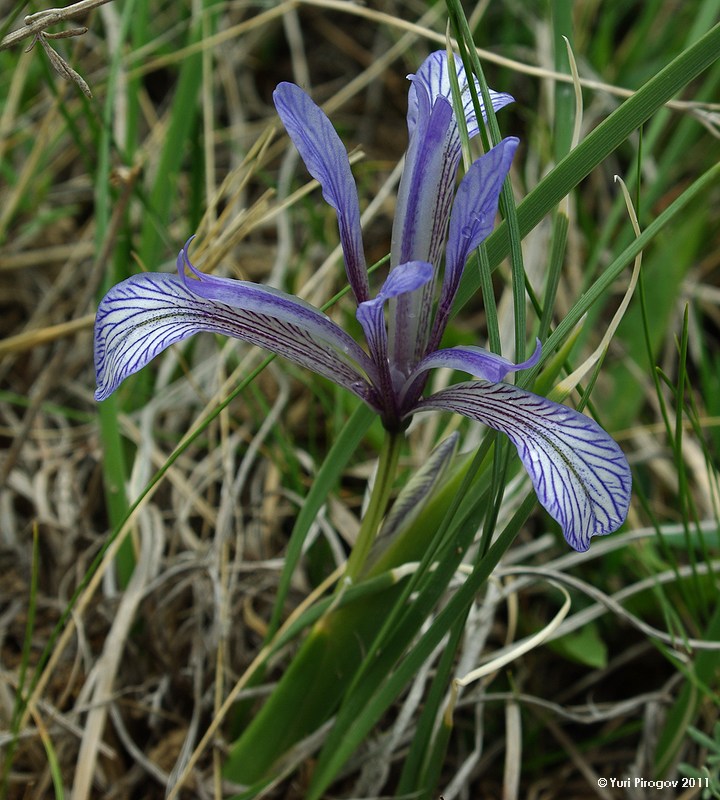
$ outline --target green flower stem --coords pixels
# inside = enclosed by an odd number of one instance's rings
[[[362,570],[377,534],[389,500],[392,489],[400,452],[404,438],[404,433],[386,432],[379,458],[378,470],[368,506],[362,521],[357,540],[348,559],[345,577],[353,582],[357,579]]]

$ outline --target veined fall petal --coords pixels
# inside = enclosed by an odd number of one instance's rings
[[[624,521],[629,507],[631,487],[631,474],[625,457],[618,445],[595,421],[581,413],[509,384],[477,381],[455,385],[419,402],[414,410],[444,409],[465,415],[507,435],[516,447],[522,462],[531,479],[539,500],[554,519],[558,521],[569,544],[578,551],[588,550],[591,536],[607,534],[616,530]]]
[[[203,298],[189,288],[195,281],[186,281],[174,274],[145,273],[133,276],[112,288],[100,303],[96,317],[94,343],[97,386],[96,399],[103,400],[113,392],[125,378],[139,370],[164,349],[196,333],[204,331],[235,337],[264,348],[332,380],[374,405],[374,394],[363,368],[349,356],[349,351],[360,355],[364,366],[371,364],[365,354],[348,335],[318,311],[314,319],[305,306],[299,304],[293,317],[290,296],[282,297],[255,284],[244,285],[241,281],[234,282],[237,301],[246,289],[246,302],[241,309]]]

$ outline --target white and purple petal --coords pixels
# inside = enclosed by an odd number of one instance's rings
[[[578,551],[587,551],[592,535],[603,535],[617,530],[626,518],[629,506],[631,487],[631,473],[624,454],[611,437],[590,418],[571,409],[509,384],[478,381],[453,386],[419,402],[413,411],[441,409],[460,413],[506,434],[517,448],[522,462],[529,474],[540,502],[554,519],[558,521],[569,544]]]
[[[202,272],[191,263],[188,253],[191,237],[177,256],[178,272],[188,290],[197,297],[216,303],[220,303],[246,313],[251,311],[257,315],[300,327],[307,331],[315,340],[326,343],[360,366],[370,377],[374,377],[374,365],[356,341],[325,314],[305,300],[277,289],[260,284],[240,280],[225,278]],[[187,277],[184,269],[186,265],[198,280]]]
[[[304,91],[294,84],[283,82],[278,85],[273,94],[276,109],[289,135],[300,154],[309,172],[321,185],[324,199],[336,210],[348,280],[358,302],[363,302],[369,298],[369,284],[363,248],[358,195],[346,149],[329,119]]]
[[[408,76],[412,82],[408,94],[408,127],[410,139],[403,177],[398,194],[396,224],[393,228],[393,255],[398,257],[391,263],[398,263],[414,258],[423,258],[437,265],[442,251],[461,153],[460,136],[457,118],[453,107],[447,53],[437,50],[425,60],[415,75]],[[457,71],[468,133],[471,137],[478,133],[479,129],[464,68],[459,57],[455,55],[453,65]],[[429,240],[427,252],[405,247],[401,254],[395,240],[402,235],[407,236],[414,232],[416,237],[420,231]],[[445,135],[441,143],[433,140],[439,139],[440,127],[433,118],[446,104],[451,110],[451,120],[442,126]],[[410,203],[419,196],[422,207],[433,207],[434,217],[428,213],[416,214],[415,224],[411,225]],[[499,109],[513,101],[512,96],[490,91],[494,108]],[[430,133],[434,134],[431,142],[420,147],[413,146],[417,139],[424,140]]]
[[[433,103],[437,97],[444,97],[452,103],[452,86],[448,71],[448,52],[439,50],[430,54],[414,75],[408,76],[412,83],[409,93],[409,99],[407,119],[409,129],[411,134],[417,122],[419,114],[416,90],[422,85]],[[478,133],[479,128],[464,66],[459,56],[455,54],[454,59],[469,136],[472,137]],[[497,111],[515,101],[511,95],[490,90],[493,109]],[[481,91],[478,81],[474,78],[477,95],[483,110],[483,117],[486,117],[482,103]]]
[[[458,159],[448,159],[447,142],[450,130],[454,123],[452,105],[444,98],[440,98],[433,106],[421,86],[417,93],[419,105],[422,109],[418,124],[410,138],[398,194],[391,241],[391,264],[396,265],[411,260],[427,260],[434,264],[439,254],[447,225],[454,188],[453,184],[457,171]]]
[[[279,295],[260,286],[237,281],[233,299],[238,305],[241,294],[246,291],[246,305],[243,309],[199,296],[188,287],[200,281],[186,281],[177,275],[162,273],[144,273],[130,278],[114,286],[101,302],[96,316],[94,342],[97,383],[96,400],[106,399],[125,378],[141,369],[154,357],[169,346],[199,332],[204,331],[235,337],[264,348],[328,378],[353,392],[371,405],[376,405],[373,392],[360,365],[350,355],[349,341],[364,356],[363,363],[374,370],[374,365],[350,337],[320,312],[298,302],[293,314],[293,298]]]

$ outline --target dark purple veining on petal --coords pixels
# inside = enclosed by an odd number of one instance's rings
[[[95,358],[98,388],[96,394],[97,400],[109,396],[125,378],[137,371],[168,346],[201,331],[211,332],[235,337],[267,349],[338,383],[372,404],[374,395],[364,373],[342,351],[331,346],[329,333],[321,341],[314,331],[303,324],[300,314],[294,324],[286,313],[281,319],[252,309],[237,309],[220,303],[202,299],[189,290],[178,276],[167,274],[140,274],[132,277],[113,287],[100,304],[95,322]]]
[[[588,550],[591,536],[609,534],[622,524],[628,512],[631,487],[631,474],[623,453],[611,437],[590,418],[567,407],[508,384],[478,381],[453,386],[419,402],[415,410],[444,409],[465,415],[506,434],[517,448],[522,462],[530,476],[540,502],[559,523],[569,544],[578,551]]]
[[[443,281],[429,346],[431,350],[438,347],[447,322],[466,262],[471,252],[481,244],[492,231],[498,207],[499,196],[518,144],[518,139],[509,136],[473,163],[461,182],[456,194],[450,217]]]

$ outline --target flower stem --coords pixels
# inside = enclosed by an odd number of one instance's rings
[[[358,537],[348,559],[345,577],[353,582],[361,572],[376,536],[390,497],[399,456],[404,437],[402,432],[386,432],[379,458],[378,470],[368,506],[362,521]]]

